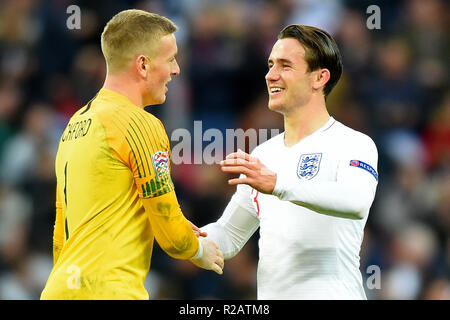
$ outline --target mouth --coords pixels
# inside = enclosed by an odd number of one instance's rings
[[[283,93],[285,89],[281,87],[276,86],[272,86],[268,88],[269,94],[270,97],[279,95]]]
[[[170,81],[171,82],[172,79],[170,78],[165,84],[166,93],[168,89],[167,86]]]
[[[168,91],[168,87],[167,86],[170,81],[170,80],[166,82],[164,86],[165,92],[167,92]]]

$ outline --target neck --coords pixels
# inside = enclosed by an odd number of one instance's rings
[[[145,107],[141,93],[138,86],[136,82],[132,77],[125,73],[121,74],[107,74],[103,87],[103,88],[111,90],[121,94],[128,98],[132,103],[141,108]]]
[[[298,107],[294,111],[284,114],[284,125],[285,129],[284,144],[289,147],[296,144],[304,138],[315,132],[325,124],[330,118],[330,116],[327,111],[324,99],[323,98],[315,103],[312,101],[306,105]]]

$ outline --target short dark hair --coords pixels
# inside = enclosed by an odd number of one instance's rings
[[[323,91],[326,98],[337,83],[341,76],[343,68],[341,56],[337,45],[334,39],[326,32],[316,27],[295,24],[285,27],[279,34],[277,39],[292,38],[297,39],[305,48],[305,59],[308,65],[308,72],[314,71],[324,67],[330,71],[330,79],[325,85]]]

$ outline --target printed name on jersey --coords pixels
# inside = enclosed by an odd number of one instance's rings
[[[155,171],[156,177],[156,178],[168,176],[170,172],[169,169],[169,155],[168,151],[159,151],[157,152],[151,156],[152,162]]]
[[[311,154],[301,154],[299,162],[297,168],[297,174],[300,179],[304,179],[309,180],[315,177],[319,171],[320,167],[321,157],[322,159],[322,153],[315,153]]]
[[[351,160],[350,162],[350,166],[357,167],[358,167],[367,171],[370,173],[375,177],[376,181],[378,181],[378,175],[376,171],[373,167],[366,163],[359,160]]]
[[[77,122],[71,123],[68,124],[62,136],[62,142],[68,141],[82,137],[86,136],[89,131],[92,122],[91,118],[83,120]]]

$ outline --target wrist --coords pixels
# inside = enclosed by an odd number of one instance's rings
[[[276,196],[281,199],[282,196],[284,192],[284,180],[282,176],[278,173],[277,175],[276,173],[276,179],[274,188],[272,192],[272,194]]]
[[[202,243],[201,238],[198,238],[198,241],[199,245],[198,249],[196,253],[191,259],[195,259],[196,260],[200,259],[203,255],[203,247]]]

